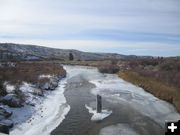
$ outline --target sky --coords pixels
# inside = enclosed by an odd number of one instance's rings
[[[0,43],[10,43],[31,44],[64,49],[76,49],[91,52],[110,52],[131,55],[129,54],[140,55],[165,56],[180,56],[180,0],[0,0]]]

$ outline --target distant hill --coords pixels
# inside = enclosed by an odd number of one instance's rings
[[[99,60],[116,58],[117,59],[128,59],[140,57],[141,58],[148,58],[152,56],[141,56],[129,55],[125,55],[114,53],[96,53],[84,52],[76,50],[70,49],[58,49],[33,45],[14,44],[12,43],[0,43],[0,59],[3,60],[68,60],[69,58],[69,54],[72,53],[74,58],[74,60]]]

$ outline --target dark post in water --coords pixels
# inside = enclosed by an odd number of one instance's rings
[[[97,113],[101,113],[102,107],[102,99],[100,95],[97,95]]]

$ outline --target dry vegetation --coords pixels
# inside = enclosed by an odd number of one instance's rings
[[[50,75],[61,76],[66,74],[65,70],[63,68],[60,64],[54,63],[46,63],[34,62],[31,62],[27,63],[17,63],[15,67],[6,67],[0,68],[0,96],[6,95],[7,94],[4,88],[4,82],[8,82],[10,84],[14,85],[18,88],[22,82],[25,82],[33,84],[37,84],[39,80],[39,76],[42,75]]]
[[[161,99],[169,102],[175,105],[175,106],[180,113],[180,93],[177,88],[169,86],[163,83],[158,81],[151,77],[146,77],[136,72],[128,71],[123,72],[119,73],[119,77],[123,78],[123,79],[141,87],[145,90],[157,97]]]
[[[117,64],[118,60],[114,59],[111,59],[110,62],[110,64],[106,64],[98,65],[97,67],[99,71],[99,72],[104,73],[108,73],[113,74],[119,72],[119,68],[120,69],[118,65]]]
[[[137,72],[141,75],[148,77],[152,77],[152,78],[156,79],[156,80],[166,84],[169,86],[180,88],[180,57],[174,57],[170,58],[165,58],[147,59],[142,59],[130,60],[128,64],[129,66],[129,70],[136,72]]]
[[[119,77],[123,78],[123,79],[128,81],[143,88],[154,95],[159,98],[167,101],[175,105],[175,106],[180,113],[180,64],[180,59],[179,57],[175,57],[173,58],[166,58],[146,59],[137,59],[128,61],[127,64],[128,70],[122,71],[124,72],[119,73]]]

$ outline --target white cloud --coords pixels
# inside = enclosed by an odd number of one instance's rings
[[[140,32],[167,33],[180,34],[180,30],[176,28],[180,28],[180,23],[179,25],[180,18],[176,14],[180,13],[179,4],[178,0],[141,0],[137,1],[133,0],[112,0],[114,1],[104,0],[106,1],[98,0],[87,1],[81,0],[76,1],[52,0],[54,1],[48,0],[6,0],[0,1],[0,2],[5,3],[0,6],[0,31],[6,34],[11,33],[16,34],[34,34],[49,33],[68,33],[91,29],[115,29],[131,31]],[[57,27],[54,30],[54,24]]]
[[[92,1],[86,0],[41,0],[0,0],[0,42],[14,42],[29,43],[61,48],[71,48],[83,50],[96,50],[109,50],[112,48],[131,47],[137,50],[142,51],[151,48],[155,48],[167,46],[169,47],[172,43],[158,43],[154,41],[145,42],[141,41],[135,42],[126,40],[126,42],[111,40],[112,41],[91,40],[91,36],[86,38],[90,40],[84,40],[80,39],[86,34],[89,36],[87,31],[95,30],[93,31],[108,30],[112,31],[116,30],[135,33],[150,33],[173,34],[180,35],[180,20],[179,16],[180,12],[180,0],[90,0]],[[166,36],[167,40],[180,39],[176,36]],[[79,35],[77,40],[71,39],[73,35],[77,35],[83,33],[83,35]],[[71,40],[58,40],[64,36]],[[47,37],[56,37],[57,40],[51,40]],[[179,48],[179,43],[175,43],[175,48]],[[44,35],[47,39],[41,39]],[[2,38],[5,37],[14,37],[12,38]],[[113,35],[116,36],[117,32]],[[143,48],[140,50],[139,47]]]

